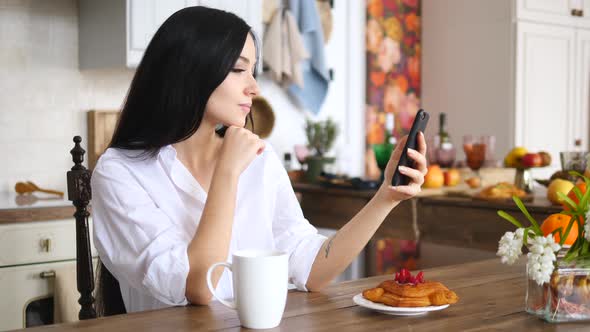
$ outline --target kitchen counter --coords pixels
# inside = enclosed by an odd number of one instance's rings
[[[514,226],[497,215],[497,210],[503,210],[514,216],[528,226],[528,222],[513,202],[494,202],[477,200],[467,197],[446,196],[443,190],[424,189],[418,197],[402,202],[390,213],[377,231],[376,237],[391,237],[400,239],[421,240],[436,244],[490,251],[496,251],[499,239],[507,231],[514,231]],[[303,213],[313,226],[338,229],[348,222],[374,195],[376,191],[359,191],[348,189],[337,189],[308,184],[294,184],[294,190],[301,194],[301,204]],[[524,203],[532,216],[540,223],[549,214],[561,212],[562,208],[551,204],[545,197],[546,192],[544,188],[538,188],[533,201]],[[460,189],[450,188],[455,192]],[[371,262],[371,257],[366,258]],[[367,275],[372,275],[370,270]]]
[[[72,218],[75,210],[71,202],[67,198],[63,198],[53,195],[37,194],[19,195],[15,193],[8,193],[4,192],[0,194],[0,224],[6,223],[29,222],[34,221],[55,220]]]

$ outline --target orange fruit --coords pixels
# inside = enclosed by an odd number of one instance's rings
[[[540,227],[542,232],[545,237],[550,234],[555,230],[561,227],[562,229],[562,233],[566,233],[565,232],[571,219],[571,216],[559,213],[555,213],[557,214],[552,214],[545,219]],[[578,224],[574,221],[573,225],[567,238],[564,244],[568,245],[572,245],[575,241],[578,236]],[[561,238],[558,232],[554,236],[555,241],[559,244]]]
[[[579,200],[575,193],[572,188],[572,190],[570,190],[567,196],[573,201],[577,204],[579,204]],[[581,191],[582,195],[586,192],[587,188],[586,187],[586,183],[582,181],[576,184],[576,187]],[[566,205],[568,204],[563,203],[564,210],[568,211],[569,209],[570,208]]]

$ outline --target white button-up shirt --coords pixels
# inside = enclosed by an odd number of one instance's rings
[[[109,148],[100,158],[92,174],[92,213],[94,228],[94,243],[102,262],[119,282],[123,299],[128,312],[133,312],[188,304],[185,294],[189,265],[187,249],[197,229],[208,195],[176,156],[176,150],[170,145],[160,149],[156,158],[131,158],[138,152]],[[239,178],[232,233],[227,261],[231,262],[233,252],[243,249],[269,249],[285,251],[289,254],[289,281],[301,290],[306,291],[305,285],[315,258],[326,238],[318,234],[316,230],[304,217],[285,170],[272,148],[267,144],[265,151],[255,158]],[[225,269],[217,286],[216,294],[224,298],[229,298],[233,295],[231,272]]]

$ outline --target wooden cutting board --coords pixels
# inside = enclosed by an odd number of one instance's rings
[[[108,146],[110,142],[115,129],[120,112],[118,111],[103,111],[93,110],[87,112],[88,147],[88,163],[89,169],[93,169],[98,159]]]

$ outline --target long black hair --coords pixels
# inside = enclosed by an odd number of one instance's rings
[[[168,18],[157,31],[150,42],[136,71],[109,147],[145,151],[141,155],[155,156],[161,147],[182,141],[190,137],[198,128],[204,115],[206,103],[213,92],[224,80],[239,58],[249,32],[256,43],[256,39],[249,25],[235,14],[211,8],[197,6],[181,9]],[[257,45],[256,50],[257,59],[259,54]]]

